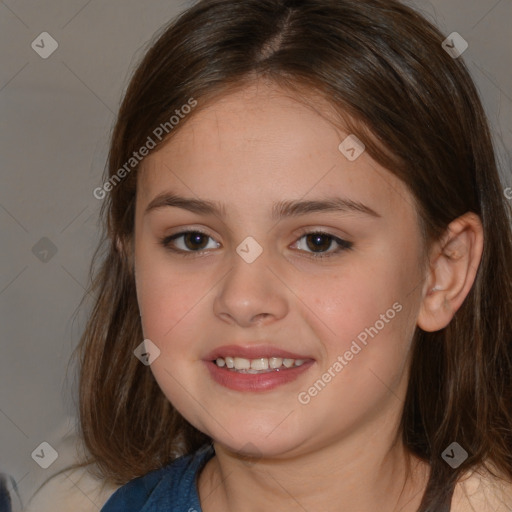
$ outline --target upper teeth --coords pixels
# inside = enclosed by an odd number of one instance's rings
[[[289,368],[302,365],[305,361],[301,359],[294,359],[274,357],[266,358],[249,359],[238,357],[230,357],[228,356],[223,358],[220,357],[216,359],[216,364],[220,367],[226,366],[230,369],[243,370],[259,370],[278,369],[282,366]]]

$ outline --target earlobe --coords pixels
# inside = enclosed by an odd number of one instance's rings
[[[423,291],[423,298],[416,324],[424,331],[433,332],[442,329],[448,325],[457,311],[461,306],[473,285],[480,262],[483,250],[483,229],[480,218],[472,212],[468,212],[455,220],[449,225],[445,234],[431,249],[430,266]]]

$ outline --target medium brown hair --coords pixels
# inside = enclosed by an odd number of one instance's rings
[[[202,0],[178,17],[159,36],[135,71],[122,103],[112,137],[107,178],[111,178],[147,140],[157,126],[165,122],[193,96],[200,106],[172,129],[171,137],[210,99],[262,77],[292,91],[307,90],[321,95],[334,107],[351,131],[365,143],[369,155],[407,185],[416,202],[427,247],[441,237],[450,222],[469,211],[481,217],[485,247],[474,285],[448,326],[434,333],[415,328],[412,363],[400,434],[407,449],[430,464],[431,473],[420,511],[436,511],[455,481],[467,470],[488,462],[503,475],[512,478],[512,213],[503,193],[488,123],[473,82],[461,58],[454,59],[442,48],[443,34],[414,10],[393,0]],[[169,463],[180,454],[189,453],[211,439],[190,425],[168,402],[149,369],[132,354],[143,338],[135,287],[132,258],[137,166],[110,192],[103,205],[104,238],[95,256],[100,268],[92,271],[95,302],[77,352],[80,366],[79,405],[81,435],[91,460],[97,464],[99,475],[119,485]],[[455,440],[470,454],[468,460],[453,470],[440,455]]]

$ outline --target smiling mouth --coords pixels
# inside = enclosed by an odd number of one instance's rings
[[[249,359],[238,357],[233,357],[227,356],[225,357],[219,357],[213,361],[219,368],[223,368],[232,372],[240,373],[255,374],[285,371],[300,366],[310,360],[302,359],[294,359],[277,357]]]

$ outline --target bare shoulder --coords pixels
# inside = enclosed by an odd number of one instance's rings
[[[455,487],[450,512],[508,512],[512,511],[512,481],[500,472],[490,464],[488,464],[495,475],[494,475],[482,466],[473,470],[461,478]]]

